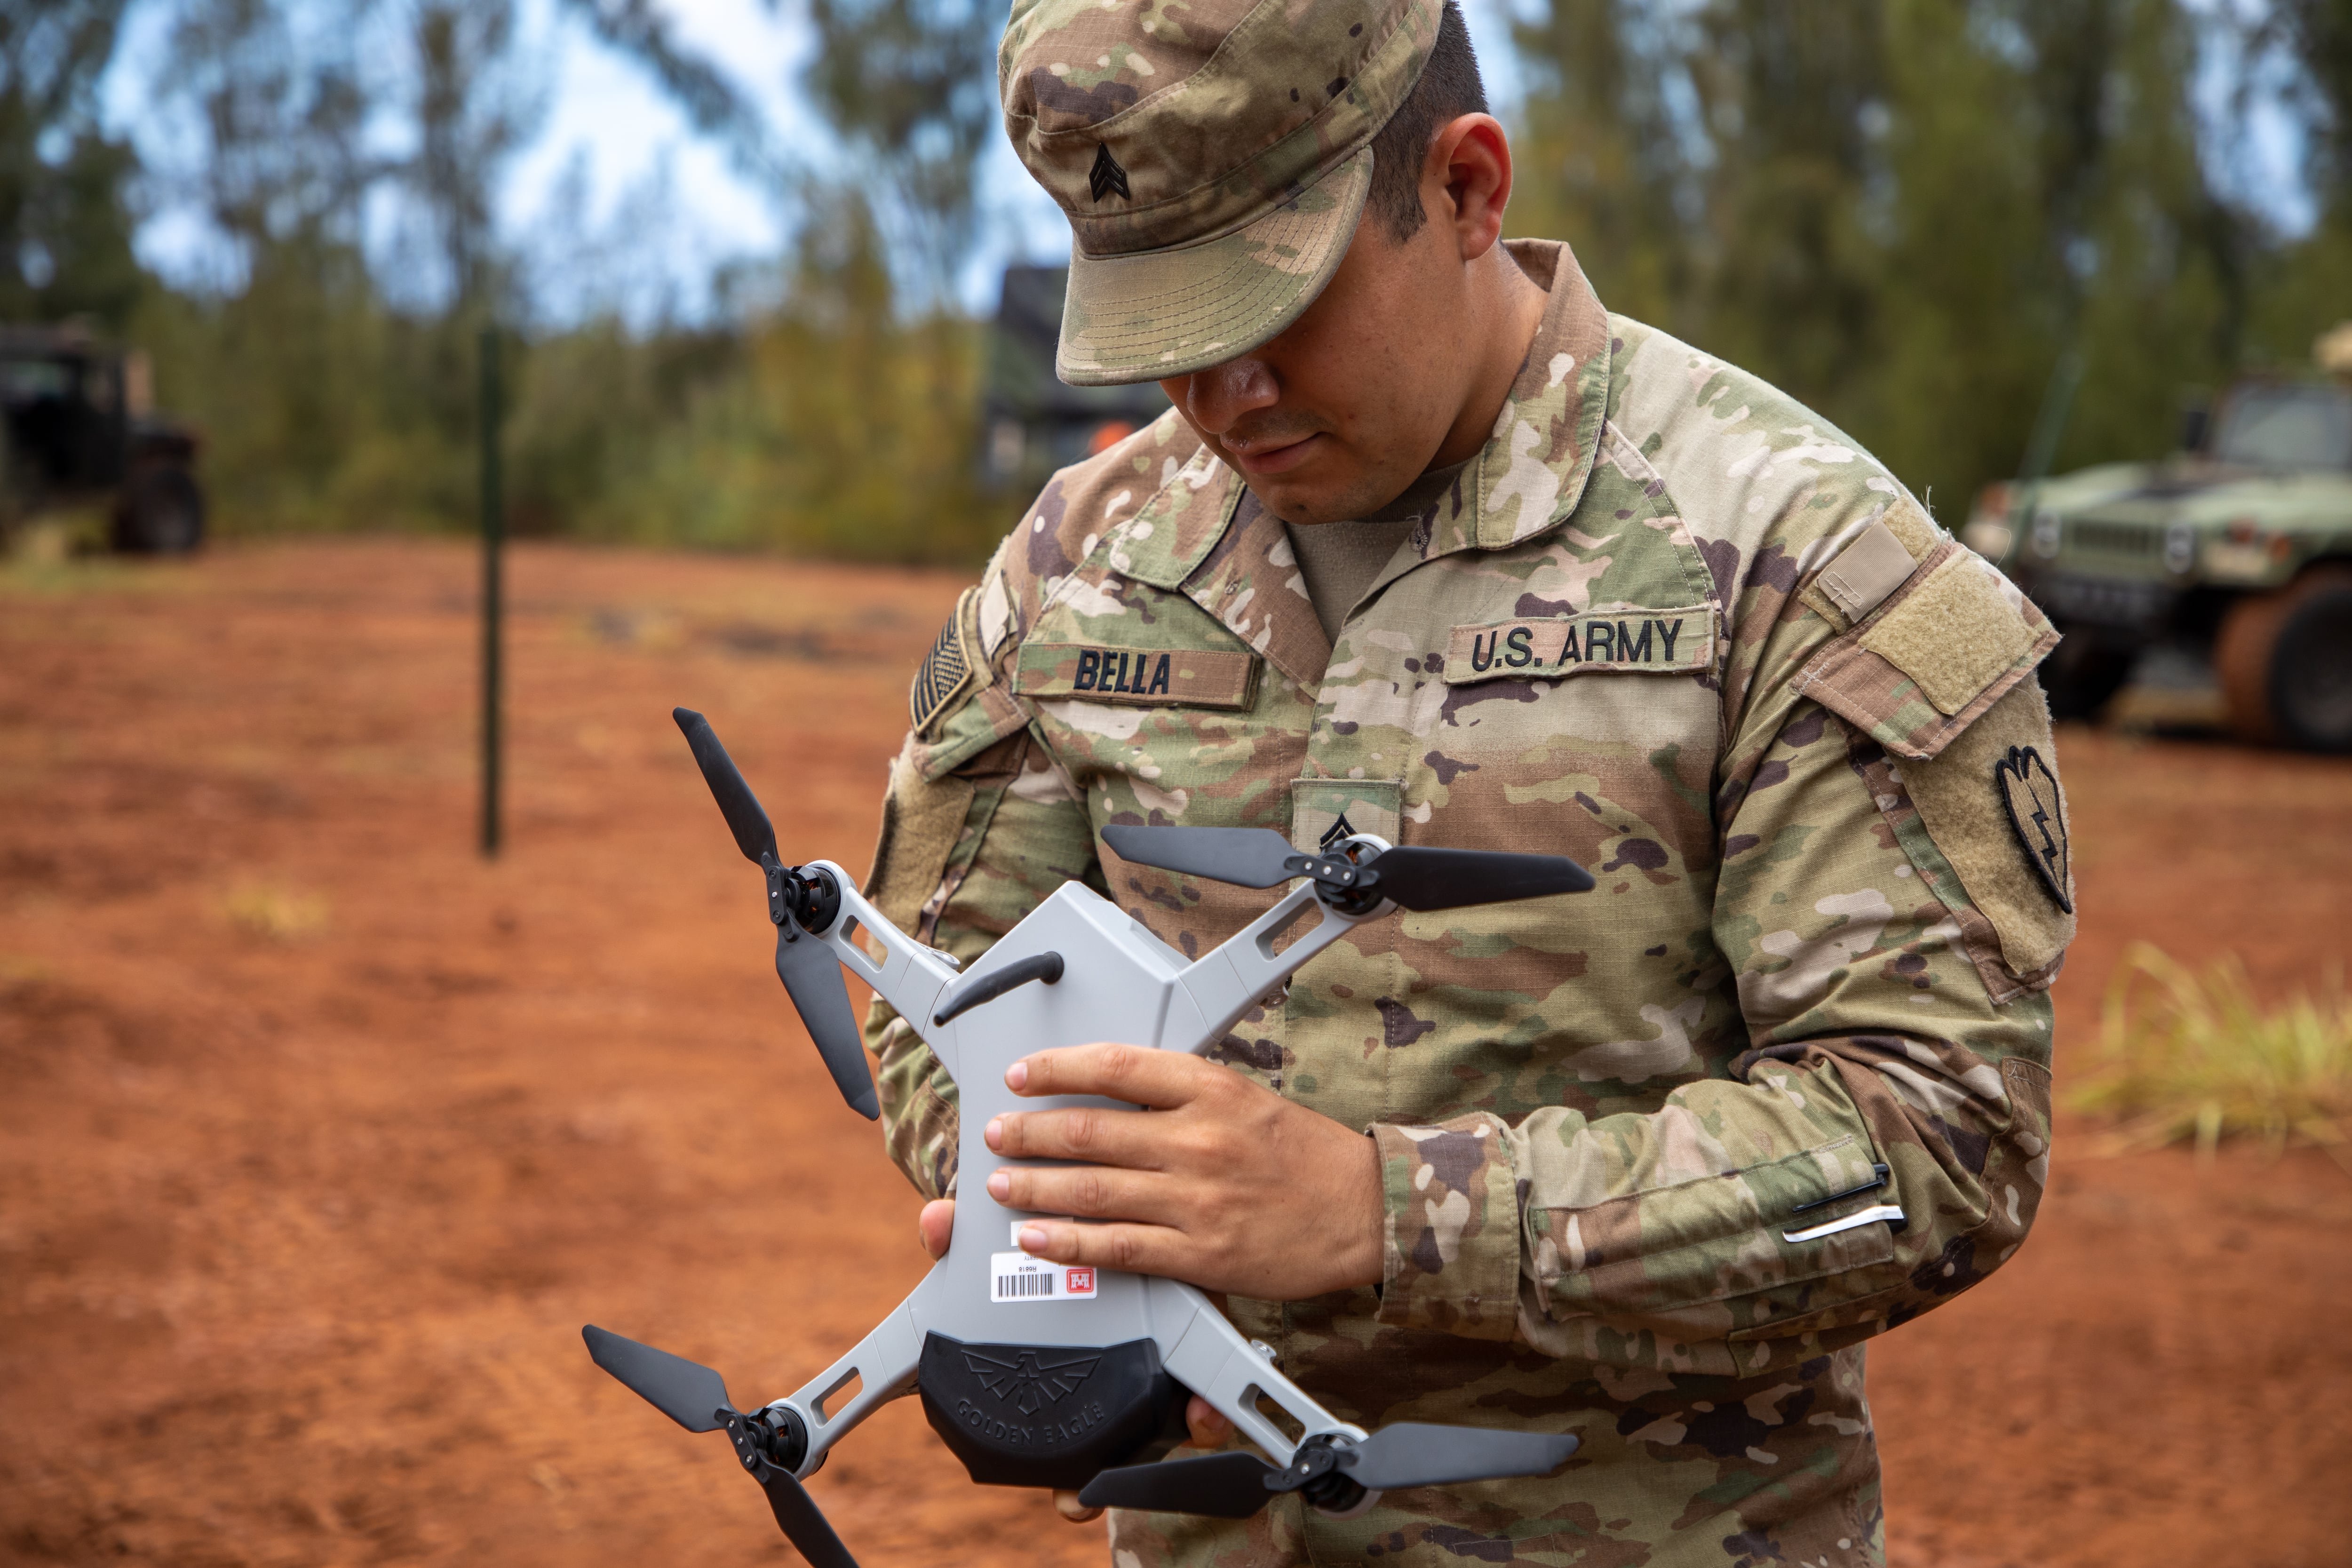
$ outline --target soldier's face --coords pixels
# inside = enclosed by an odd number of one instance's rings
[[[1368,210],[1339,269],[1319,297],[1287,330],[1244,357],[1160,384],[1196,434],[1243,477],[1267,509],[1292,524],[1358,520],[1391,501],[1429,467],[1465,459],[1482,447],[1534,324],[1525,297],[1542,298],[1494,245],[1509,184],[1508,153],[1498,124],[1477,114],[1453,122],[1433,143],[1423,193],[1429,221],[1400,243],[1382,218]]]

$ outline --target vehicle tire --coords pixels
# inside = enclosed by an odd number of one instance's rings
[[[205,500],[192,473],[176,464],[160,463],[139,468],[126,481],[117,505],[114,521],[114,546],[119,551],[136,553],[175,554],[194,551],[203,541]]]
[[[2352,568],[2332,566],[2310,571],[2281,591],[2242,598],[2228,611],[2216,639],[2214,663],[2232,731],[2244,740],[2329,753],[2352,752]]]
[[[2053,720],[2094,720],[2126,682],[2140,650],[2079,630],[2067,633],[2040,668],[2040,677]]]

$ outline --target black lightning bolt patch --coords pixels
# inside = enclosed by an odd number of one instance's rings
[[[2073,913],[2068,861],[2069,845],[2062,796],[2056,778],[2034,747],[2012,747],[1994,763],[1994,782],[2001,795],[2011,822],[2032,868],[2062,911]]]
[[[1114,192],[1124,200],[1132,200],[1127,173],[1112,154],[1107,143],[1098,143],[1097,154],[1089,174],[1089,182],[1094,202],[1100,203],[1108,193]]]
[[[967,1349],[963,1352],[968,1367],[987,1391],[1002,1400],[1010,1398],[1020,1414],[1028,1415],[1075,1392],[1084,1384],[1100,1359],[1098,1353],[1060,1359],[1043,1363],[1036,1350],[1023,1349],[1015,1362],[1010,1363]]]

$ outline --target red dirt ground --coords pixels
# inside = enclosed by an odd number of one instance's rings
[[[688,1440],[593,1369],[576,1331],[593,1319],[726,1368],[739,1397],[771,1397],[831,1359],[921,1275],[911,1193],[832,1093],[770,973],[760,902],[667,715],[677,701],[708,710],[798,851],[864,868],[909,670],[953,599],[950,576],[528,546],[513,561],[509,851],[491,866],[474,856],[474,558],[457,545],[370,542],[224,549],[192,565],[98,564],[0,577],[0,1561],[291,1564],[442,1561],[580,1564],[789,1555],[716,1437]],[[2177,1563],[2308,1568],[2352,1562],[2352,1178],[2319,1155],[2091,1158],[2091,1129],[2070,1116],[2033,1243],[1987,1287],[1885,1339],[1871,1352],[1895,1561],[1907,1568]],[[2062,1078],[2087,1059],[2102,986],[2126,940],[2148,937],[2181,957],[2235,950],[2273,995],[2342,961],[2352,909],[2352,766],[2076,731],[2063,736],[2086,922],[2060,994]],[[971,1487],[905,1401],[842,1448],[813,1488],[867,1563],[1099,1563],[1100,1529],[1062,1525],[1035,1496]]]

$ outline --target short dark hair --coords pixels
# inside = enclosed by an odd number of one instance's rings
[[[1371,142],[1375,168],[1366,205],[1366,216],[1378,215],[1396,242],[1407,241],[1424,225],[1426,216],[1419,192],[1423,163],[1440,126],[1464,114],[1487,112],[1488,105],[1471,40],[1456,0],[1444,0],[1435,42],[1417,83]]]

